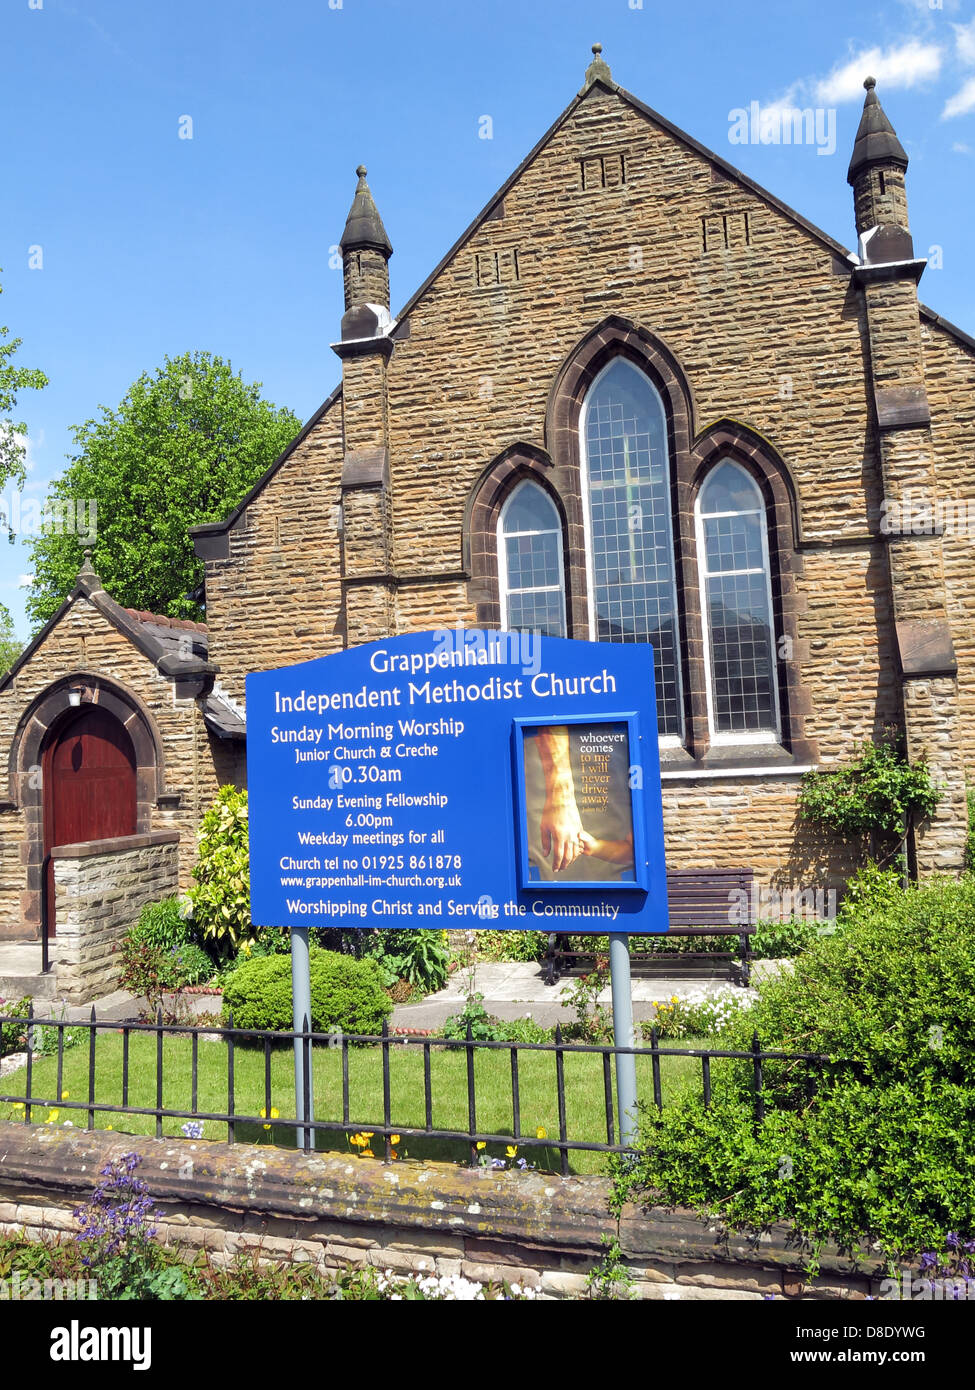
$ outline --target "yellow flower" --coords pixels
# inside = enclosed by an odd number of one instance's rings
[[[362,1136],[364,1140],[369,1140],[374,1136],[374,1132],[368,1131],[362,1132]]]
[[[113,1129],[113,1125],[109,1125],[106,1127],[108,1131],[112,1131]]]
[[[365,1138],[362,1134],[355,1134],[350,1137],[349,1142],[356,1147],[363,1147],[367,1142]]]
[[[47,1123],[53,1123],[57,1121],[60,1112],[56,1109],[51,1109],[48,1118]]]
[[[362,1156],[366,1156],[371,1158],[375,1157],[374,1153],[371,1149],[367,1147],[362,1150]]]
[[[539,1126],[536,1130],[536,1137],[539,1139],[543,1139],[547,1137],[547,1132],[544,1127]]]
[[[506,1148],[506,1158],[512,1159],[516,1157],[517,1153],[517,1146],[508,1144]]]
[[[399,1144],[401,1141],[401,1135],[395,1134],[390,1136],[390,1143],[393,1145]]]
[[[486,1146],[486,1141],[476,1141],[476,1146],[475,1144],[477,1150],[483,1150]]]
[[[65,1089],[61,1094],[61,1100],[64,1101],[69,1099],[69,1092]]]
[[[19,1110],[24,1108],[24,1102],[13,1102],[13,1108]]]
[[[671,996],[671,1002],[676,1005],[679,1001],[679,997],[677,996]]]

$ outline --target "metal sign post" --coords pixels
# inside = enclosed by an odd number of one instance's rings
[[[610,957],[614,1042],[616,1048],[633,1048],[634,1040],[629,941],[628,935],[613,932],[610,936]],[[638,1130],[637,1094],[635,1057],[632,1053],[617,1053],[616,1058],[618,1107],[621,1143],[635,1146]]]
[[[311,1028],[310,962],[309,957],[309,927],[291,927],[291,948],[293,1003],[293,1031],[297,1035]],[[296,1115],[299,1125],[296,1134],[298,1146],[302,1148],[314,1147],[314,1131],[301,1127],[299,1122],[313,1120],[312,1050],[310,1043],[296,1035],[294,1040]]]

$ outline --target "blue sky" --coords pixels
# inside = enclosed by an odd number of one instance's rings
[[[25,341],[17,361],[45,370],[51,386],[20,398],[29,433],[30,492],[39,495],[64,466],[72,425],[119,401],[133,379],[170,355],[197,348],[224,355],[271,399],[307,419],[339,379],[339,361],[330,350],[341,316],[341,273],[328,265],[355,189],[354,166],[363,161],[395,251],[391,264],[393,311],[401,305],[581,86],[592,43],[600,40],[617,81],[855,250],[851,193],[844,178],[869,70],[909,156],[908,190],[917,254],[940,247],[921,284],[922,299],[946,317],[975,332],[975,290],[970,239],[975,163],[975,4],[955,0],[779,0],[773,5],[691,0],[681,6],[632,0],[183,0],[1,0],[0,47],[4,57],[5,155],[0,225],[1,320]],[[836,111],[836,152],[824,157],[812,146],[731,144],[731,111],[784,102]],[[21,580],[30,568],[26,548],[0,544],[0,595],[26,637]],[[192,139],[178,138],[184,116],[192,117]],[[41,247],[43,268],[28,268],[35,247]],[[478,137],[489,115],[494,137]]]

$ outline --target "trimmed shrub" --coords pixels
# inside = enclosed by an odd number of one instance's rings
[[[392,1010],[392,1005],[383,987],[381,972],[376,962],[370,959],[358,960],[348,956],[313,948],[310,953],[312,1031],[376,1034]],[[235,1027],[288,1032],[292,1027],[291,956],[271,955],[249,961],[241,965],[226,982],[223,997],[223,1016],[225,1023],[232,1012]]]
[[[712,1109],[689,1092],[643,1121],[642,1156],[634,1173],[618,1179],[631,1198],[706,1206],[734,1225],[760,1228],[775,1221],[791,1221],[812,1246],[811,1268],[817,1247],[829,1239],[849,1248],[865,1241],[890,1261],[946,1250],[975,1236],[975,880],[944,880],[885,894],[885,901],[847,902],[841,931],[817,939],[796,960],[794,971],[764,985],[758,1003],[728,1024],[722,1045],[747,1051],[756,1032],[764,1049],[821,1054],[831,1060],[764,1063],[765,1120],[754,1120],[751,1062],[714,1067]]]

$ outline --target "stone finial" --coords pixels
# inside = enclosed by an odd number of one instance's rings
[[[93,578],[98,578],[91,562],[92,552],[90,548],[84,549],[84,561],[78,572],[78,577]]]
[[[882,107],[876,92],[876,79],[869,75],[863,83],[866,93],[862,115],[855,139],[852,157],[848,172],[848,182],[853,185],[857,177],[869,167],[887,164],[905,171],[908,165],[908,157]]]
[[[340,242],[343,253],[353,250],[372,249],[377,250],[387,258],[392,254],[392,248],[366,179],[367,168],[361,164],[357,167],[358,185]]]
[[[589,65],[586,71],[583,92],[589,89],[595,82],[600,81],[615,88],[610,68],[602,57],[602,43],[596,43],[592,45],[593,60]]]

